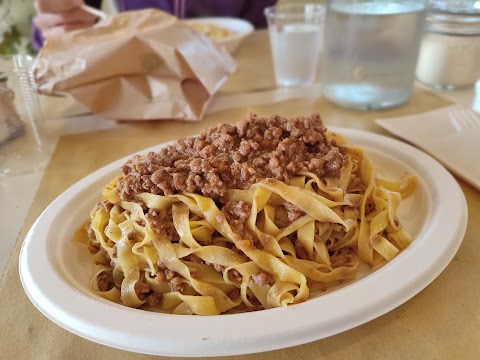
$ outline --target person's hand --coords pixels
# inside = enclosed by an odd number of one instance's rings
[[[81,9],[80,6],[84,4],[84,0],[64,0],[60,1],[56,0],[35,0],[34,2],[36,13],[34,20],[35,25],[39,28],[45,38],[73,30],[89,27],[93,25],[96,20],[95,16]]]

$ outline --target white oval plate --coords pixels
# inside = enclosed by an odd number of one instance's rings
[[[47,317],[60,326],[84,338],[109,346],[134,352],[170,356],[224,356],[267,351],[306,343],[342,332],[367,322],[397,307],[418,293],[437,277],[452,259],[461,243],[466,229],[467,211],[465,198],[456,181],[441,165],[424,153],[408,145],[392,139],[356,130],[331,128],[348,137],[352,143],[363,147],[381,173],[387,178],[394,179],[408,173],[417,175],[420,184],[413,195],[403,201],[398,216],[414,239],[413,243],[389,263],[374,271],[363,272],[357,280],[339,289],[323,294],[316,294],[306,302],[293,306],[240,314],[206,317],[163,314],[130,308],[107,301],[91,293],[88,288],[93,263],[87,249],[72,242],[72,233],[88,216],[91,209],[101,198],[101,190],[117,173],[129,156],[104,167],[83,179],[61,194],[42,214],[31,228],[22,247],[20,257],[20,275],[23,286],[32,303]],[[157,150],[161,145],[146,150]]]

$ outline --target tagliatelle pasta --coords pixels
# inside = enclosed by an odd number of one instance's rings
[[[307,300],[312,288],[326,288],[355,278],[360,261],[372,266],[392,259],[413,241],[407,231],[403,229],[396,214],[402,198],[413,192],[417,184],[415,176],[407,176],[394,182],[378,178],[373,164],[360,148],[349,144],[342,136],[326,132],[318,116],[288,120],[277,116],[266,120],[253,115],[237,127],[224,125],[205,131],[200,137],[181,140],[163,152],[132,159],[118,176],[104,187],[102,202],[91,211],[90,219],[81,230],[97,264],[91,283],[91,290],[101,297],[136,308],[153,307],[167,313],[209,315],[265,309],[296,304]],[[177,160],[168,163],[167,154]]]

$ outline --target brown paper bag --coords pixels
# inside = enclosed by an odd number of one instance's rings
[[[40,93],[50,95],[70,94],[79,102],[94,113],[116,120],[138,120],[171,119],[200,120],[214,94],[228,77],[236,68],[236,63],[224,48],[219,47],[205,36],[197,32],[173,16],[160,10],[149,9],[122,13],[99,23],[92,28],[74,31],[66,34],[48,39],[35,61],[34,73]]]

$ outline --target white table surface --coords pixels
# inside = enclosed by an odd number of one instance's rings
[[[43,176],[43,171],[19,176],[0,176],[0,227],[2,231],[0,238],[0,274],[2,274],[17,238],[19,234]],[[84,111],[72,101],[61,99],[52,100],[48,99],[43,106],[47,121],[46,122],[52,134],[52,142],[56,142],[60,136],[69,134],[85,132],[108,128],[117,126],[115,122],[103,119],[93,115],[71,116],[75,114]],[[209,113],[236,107],[242,107],[248,105],[252,106],[306,96],[312,93],[312,88],[304,89],[281,89],[245,94],[225,95],[214,100],[210,106]],[[474,96],[474,87],[446,92],[439,92],[439,95],[458,104],[471,107]]]

